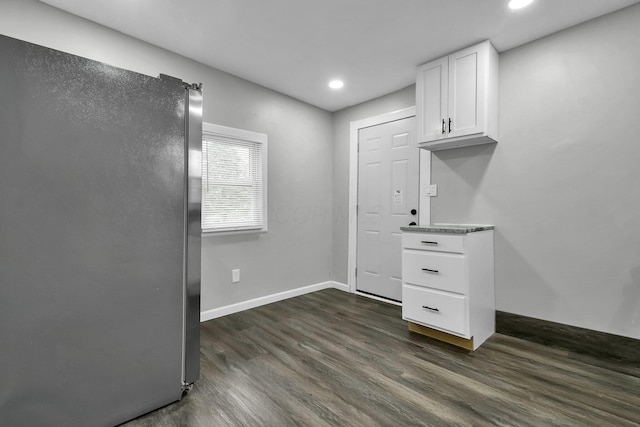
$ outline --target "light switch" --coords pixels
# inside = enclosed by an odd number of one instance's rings
[[[427,197],[432,197],[437,196],[437,185],[435,184],[431,184],[433,185],[426,185],[424,188],[424,195]]]

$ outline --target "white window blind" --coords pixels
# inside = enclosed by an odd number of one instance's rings
[[[203,129],[202,162],[202,232],[242,231],[247,230],[266,231],[266,135],[216,125],[204,124]]]

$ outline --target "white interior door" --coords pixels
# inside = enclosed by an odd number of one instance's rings
[[[419,150],[416,143],[416,126],[414,116],[403,119],[365,128],[359,130],[358,181],[358,191],[356,285],[358,291],[401,302],[401,234],[400,227],[418,221]]]

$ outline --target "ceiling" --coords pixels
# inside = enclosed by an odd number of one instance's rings
[[[541,37],[638,2],[640,0],[535,0],[529,7],[516,11],[507,9],[508,0],[179,0],[40,0],[46,3],[124,33],[332,112],[380,96],[412,84],[415,79],[415,66],[482,40],[490,39],[498,51],[502,52]],[[345,87],[336,91],[328,87],[329,79],[344,79]]]

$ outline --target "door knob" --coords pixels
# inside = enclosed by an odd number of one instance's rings
[[[417,214],[417,210],[415,209],[411,209],[410,213],[412,214],[410,215],[415,215]]]

